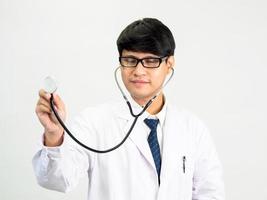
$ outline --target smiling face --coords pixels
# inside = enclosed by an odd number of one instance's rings
[[[145,103],[157,93],[161,88],[165,80],[166,76],[170,73],[172,68],[174,64],[174,57],[170,56],[167,60],[162,61],[162,62],[158,68],[147,68],[143,67],[142,63],[140,61],[137,66],[132,68],[128,67],[121,67],[121,73],[124,84],[134,100],[138,103],[143,105]],[[138,52],[123,50],[121,57],[133,57],[139,59],[150,57],[159,58],[159,56],[149,53]]]

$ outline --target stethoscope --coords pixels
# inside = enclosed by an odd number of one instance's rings
[[[68,135],[77,143],[84,148],[90,151],[97,153],[107,153],[113,151],[122,145],[127,139],[131,133],[138,119],[146,110],[158,96],[166,85],[167,85],[173,76],[174,72],[174,68],[171,68],[172,70],[171,74],[168,79],[163,85],[160,89],[145,105],[142,110],[142,111],[137,114],[134,114],[133,111],[132,107],[127,97],[123,91],[120,85],[117,77],[117,73],[120,68],[121,67],[117,67],[114,72],[114,75],[116,83],[121,93],[129,108],[131,114],[134,118],[134,120],[126,135],[125,136],[122,141],[113,147],[108,149],[102,150],[95,149],[88,146],[79,141],[69,130],[64,123],[57,112],[54,106],[54,99],[53,94],[56,90],[57,89],[57,85],[55,81],[50,77],[45,78],[45,87],[47,92],[51,93],[50,104],[52,110],[61,126],[62,126]]]

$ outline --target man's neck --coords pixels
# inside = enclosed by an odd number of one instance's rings
[[[149,114],[154,115],[160,112],[163,107],[165,102],[164,101],[164,97],[163,93],[160,93],[159,95],[148,108],[147,111]],[[149,100],[150,99],[146,100],[142,99],[142,100],[135,99],[133,98],[139,105],[144,106]]]

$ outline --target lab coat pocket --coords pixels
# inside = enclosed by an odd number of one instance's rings
[[[180,158],[179,170],[181,178],[182,195],[182,199],[187,200],[192,199],[193,178],[194,170],[194,165],[192,157],[188,155],[182,155]]]

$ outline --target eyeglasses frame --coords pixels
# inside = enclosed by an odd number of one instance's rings
[[[152,68],[159,68],[163,61],[167,60],[169,57],[170,56],[154,57],[147,57],[140,59],[135,57],[127,56],[120,56],[119,59],[119,61],[122,67],[129,68],[135,68],[139,63],[140,61],[142,65],[145,68],[151,69]],[[159,65],[156,67],[150,67],[144,66],[143,61],[143,60],[148,59],[152,59],[150,58],[155,59],[159,59]],[[123,66],[121,62],[122,57],[123,58],[132,58],[136,60],[137,60],[137,62],[135,66]]]

